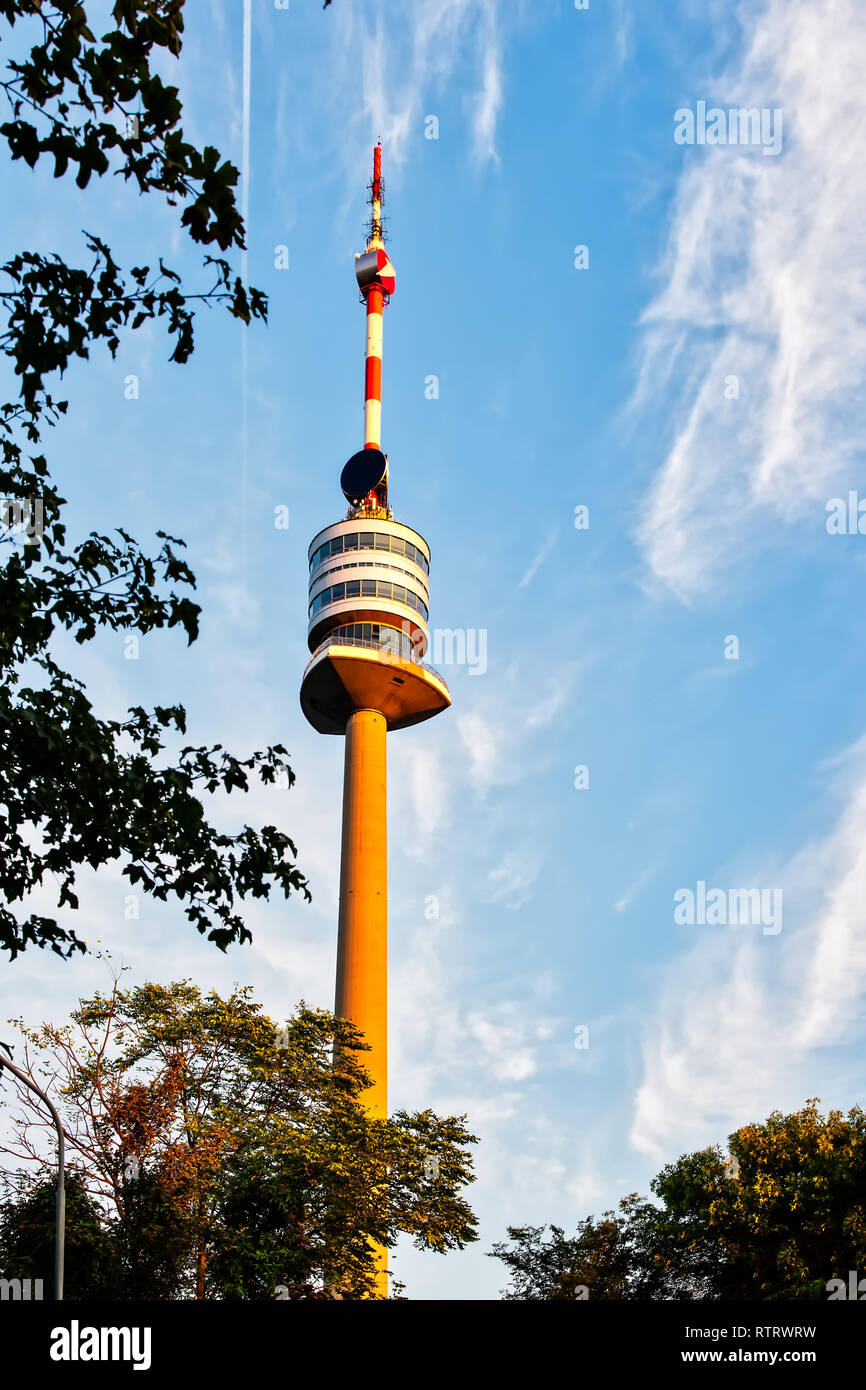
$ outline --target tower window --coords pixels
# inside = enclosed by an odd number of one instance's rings
[[[353,530],[323,543],[313,554],[310,559],[310,572],[314,570],[324,561],[345,551],[363,549],[374,549],[380,551],[390,551],[396,555],[402,555],[421,568],[425,574],[429,574],[429,564],[423,551],[412,543],[402,537],[383,532],[369,533],[359,533]]]
[[[366,597],[396,601],[415,608],[426,620],[428,616],[428,609],[421,599],[410,590],[386,581],[364,580],[337,584],[320,592],[310,604],[309,612],[311,617],[327,605],[348,598]]]

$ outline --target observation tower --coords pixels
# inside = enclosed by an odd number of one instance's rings
[[[374,1116],[387,1116],[387,940],[386,737],[388,732],[410,727],[439,713],[452,703],[445,680],[422,660],[428,646],[430,549],[422,534],[394,517],[389,498],[389,460],[381,448],[382,315],[395,289],[394,269],[385,250],[382,222],[381,146],[376,145],[369,192],[372,212],[366,250],[355,257],[355,273],[366,316],[364,446],[343,466],[340,483],[348,508],[343,517],[318,532],[309,545],[309,659],[299,695],[304,716],[319,733],[345,736],[340,892],[335,1013],[354,1022],[372,1049],[360,1058],[373,1080],[364,1102]],[[388,1288],[383,1274],[380,1290]]]

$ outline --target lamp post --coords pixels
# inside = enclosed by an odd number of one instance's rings
[[[0,1052],[0,1066],[4,1066],[14,1074],[21,1082],[44,1101],[49,1110],[58,1135],[58,1170],[55,1231],[55,1301],[63,1301],[65,1237],[65,1144],[62,1125],[58,1112],[47,1094],[29,1077]]]

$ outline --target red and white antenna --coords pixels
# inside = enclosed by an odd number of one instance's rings
[[[370,187],[371,218],[370,233],[364,254],[355,256],[356,277],[366,308],[365,413],[364,449],[381,449],[382,313],[395,287],[395,272],[384,248],[381,211],[384,200],[384,186],[381,174],[381,144],[374,148],[373,177]]]

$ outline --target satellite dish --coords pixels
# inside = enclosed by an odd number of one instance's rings
[[[345,465],[341,474],[340,484],[345,497],[352,505],[358,505],[367,495],[381,484],[387,472],[387,459],[383,452],[377,449],[363,449],[352,456]]]

